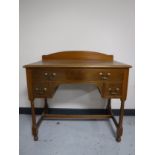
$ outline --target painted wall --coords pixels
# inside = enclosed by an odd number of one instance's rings
[[[25,70],[22,67],[23,65],[40,60],[42,55],[64,50],[88,50],[101,52],[114,55],[115,60],[127,63],[133,66],[133,67],[130,71],[128,91],[128,96],[126,102],[126,108],[134,108],[135,102],[134,67],[134,0],[20,0],[20,70],[20,93],[19,91],[20,102],[19,107],[29,107],[30,105],[28,100],[27,93]],[[53,98],[48,101],[51,103],[49,107],[60,108],[103,108],[105,105],[105,100],[102,99],[97,89],[94,85],[61,85]],[[113,100],[112,102],[114,108],[119,108],[119,100]],[[37,99],[37,107],[41,106],[43,101]]]

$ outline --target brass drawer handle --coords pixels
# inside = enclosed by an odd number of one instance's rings
[[[118,95],[120,90],[117,86],[117,89],[116,87],[114,91],[112,91],[112,88],[110,88],[108,89],[111,95]]]
[[[45,72],[44,75],[45,76],[47,80],[52,80],[56,75],[56,73],[55,72],[51,73],[49,73]]]
[[[106,73],[106,75],[102,72],[100,72],[99,75],[100,75],[102,80],[108,80],[108,79],[111,74],[110,72]]]
[[[46,76],[50,75],[49,76],[53,75],[51,76],[56,76],[56,73],[55,72],[51,74],[50,74],[46,72],[43,74]]]
[[[48,80],[52,80],[56,75],[56,73],[51,73],[48,78]]]
[[[46,87],[42,88],[37,88],[39,87],[35,88],[35,90],[38,94],[42,94],[46,92],[47,90],[47,88]]]
[[[109,78],[106,76],[102,76],[102,78],[101,76],[102,80],[107,80]]]
[[[118,92],[110,92],[111,95],[118,95]]]

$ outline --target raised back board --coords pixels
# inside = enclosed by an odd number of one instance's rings
[[[43,55],[42,57],[42,61],[53,60],[65,60],[69,59],[78,60],[94,60],[109,61],[113,61],[113,55],[109,55],[102,53],[90,51],[62,51],[60,52],[54,53],[47,55]]]

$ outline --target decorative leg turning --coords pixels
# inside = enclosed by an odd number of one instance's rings
[[[123,133],[123,128],[122,124],[123,122],[124,108],[124,100],[121,100],[121,103],[120,112],[118,125],[116,134],[117,134],[116,140],[119,142],[121,141],[121,137]]]
[[[38,139],[38,130],[36,120],[35,111],[34,104],[34,100],[32,100],[30,101],[31,105],[32,119],[32,133],[34,137],[34,140],[37,141]]]

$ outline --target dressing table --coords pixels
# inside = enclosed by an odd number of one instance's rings
[[[43,55],[42,60],[31,64],[25,65],[24,68],[26,69],[27,83],[28,97],[30,101],[31,106],[32,118],[32,133],[34,137],[34,140],[38,140],[38,129],[41,122],[45,119],[85,119],[98,120],[107,119],[111,118],[116,126],[116,139],[118,142],[121,141],[121,137],[123,132],[123,125],[124,105],[127,95],[128,79],[129,69],[132,66],[122,63],[113,60],[113,55],[109,55],[97,52],[85,51],[63,51],[61,52],[54,53],[47,55]],[[79,115],[75,114],[70,115],[58,114],[48,114],[48,103],[47,99],[52,97],[56,91],[59,85],[64,84],[73,84],[75,83],[82,83],[95,84],[97,87],[102,97],[107,99],[108,103],[106,109],[107,113],[102,115]],[[40,117],[40,118],[36,123],[35,104],[34,100],[37,98],[40,98],[44,100],[44,108],[43,112]],[[112,112],[111,103],[111,99],[120,99],[120,109],[119,120],[117,121]]]

